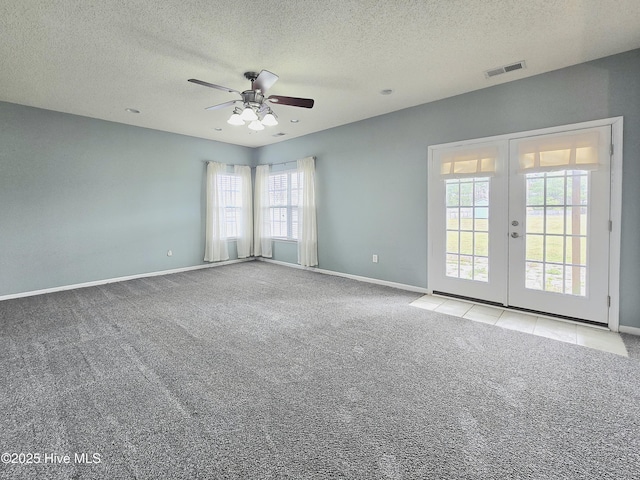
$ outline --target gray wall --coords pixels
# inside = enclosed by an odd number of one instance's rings
[[[12,104],[0,103],[0,296],[72,284],[204,264],[204,199],[205,161],[212,160],[233,164],[252,164],[252,151],[248,148]],[[230,256],[235,255],[235,242],[230,244]],[[166,255],[169,248],[174,252],[172,258]]]
[[[317,156],[318,250],[320,268],[423,287],[427,287],[427,146],[437,144],[624,115],[624,157],[621,298],[621,325],[640,327],[640,217],[637,210],[640,200],[640,49],[622,54],[423,105],[261,148],[253,156],[258,163],[274,163],[294,160],[311,155]],[[289,248],[275,247],[275,260],[294,261]],[[370,257],[375,253],[379,255],[379,264],[373,264]]]

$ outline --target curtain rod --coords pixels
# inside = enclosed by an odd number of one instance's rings
[[[292,160],[294,161],[279,162],[275,163],[259,164],[262,165],[266,165],[270,166],[277,165],[284,165],[292,163],[297,163],[297,160]],[[315,160],[317,160],[318,159],[314,156],[310,156]],[[304,157],[302,158],[306,158],[308,157]]]
[[[292,161],[281,162],[264,164],[257,165],[257,166],[264,165],[272,166],[276,165],[297,164],[297,159]],[[216,163],[213,161],[203,160],[205,164],[214,163]],[[315,160],[317,160],[318,159],[314,156],[310,156]],[[225,165],[229,165],[233,166],[237,164],[227,164]],[[238,164],[239,165],[245,166],[249,166],[250,165],[246,165]],[[251,166],[249,167],[253,168],[257,167]],[[307,157],[302,157],[305,158]]]
[[[205,164],[214,163],[220,163],[224,165],[231,166],[236,166],[234,165],[243,166],[248,166],[252,168],[255,168],[250,165],[240,164],[228,164],[223,162],[219,162],[207,160],[202,160]]]
[[[278,165],[297,164],[297,160],[293,160],[295,161],[280,162],[276,163],[260,164],[256,166],[259,166],[264,165],[271,166]]]

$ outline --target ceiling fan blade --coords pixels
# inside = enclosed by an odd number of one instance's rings
[[[312,99],[294,97],[280,96],[273,95],[268,97],[268,101],[281,105],[286,105],[307,108],[312,108],[314,105],[314,100]]]
[[[253,82],[252,87],[255,90],[260,90],[263,94],[270,88],[274,85],[279,78],[278,75],[275,74],[266,70],[262,70],[258,76]]]
[[[242,102],[239,100],[233,100],[235,101],[230,101],[220,104],[212,106],[205,108],[205,110],[210,110],[208,111],[215,110],[225,108],[239,102]]]
[[[217,85],[203,81],[195,79],[188,79],[189,82],[195,83],[204,86],[217,89],[231,93],[234,92],[239,94],[242,93],[237,90],[222,86]]]

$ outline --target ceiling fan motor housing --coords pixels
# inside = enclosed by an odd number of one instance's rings
[[[245,90],[241,95],[244,103],[260,105],[264,102],[264,98],[263,94],[258,91],[254,90]]]

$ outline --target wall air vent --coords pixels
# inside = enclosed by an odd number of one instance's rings
[[[514,71],[524,69],[526,65],[524,61],[520,61],[512,64],[492,69],[485,71],[485,78],[491,78],[495,76]]]

